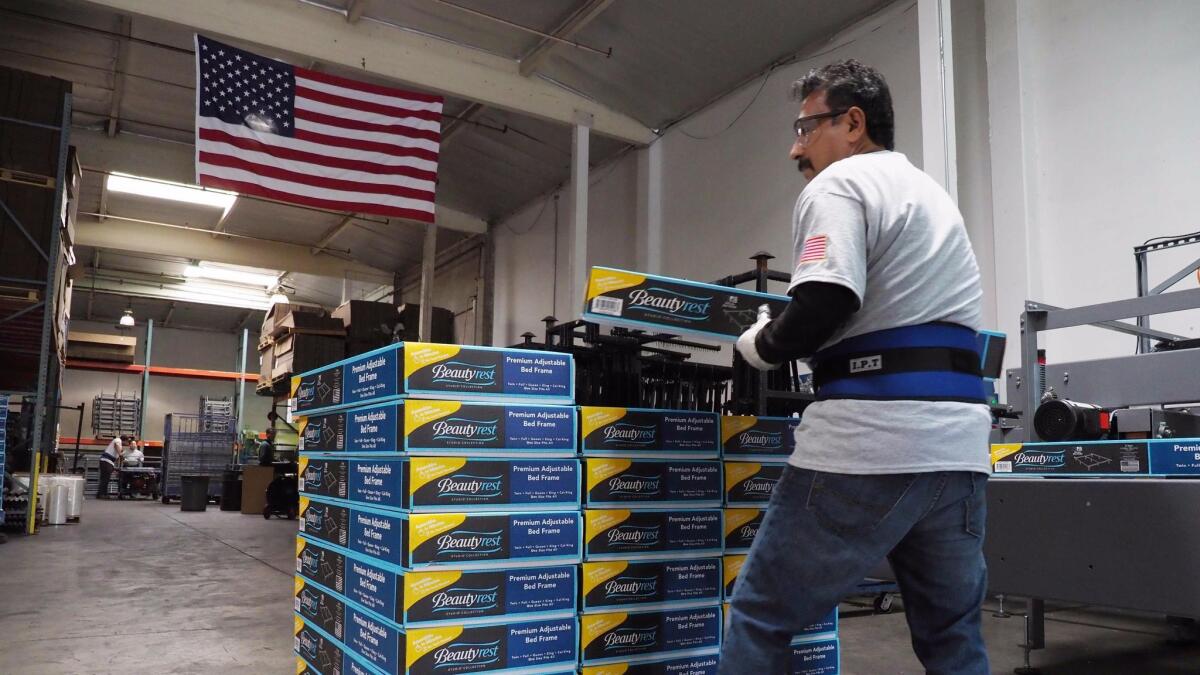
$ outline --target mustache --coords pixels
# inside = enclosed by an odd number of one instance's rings
[[[801,159],[797,160],[797,167],[800,172],[806,171],[806,169],[810,170],[814,169],[812,164],[806,157]]]

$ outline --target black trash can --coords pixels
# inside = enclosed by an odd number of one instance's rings
[[[228,469],[223,472],[222,477],[222,487],[220,503],[220,511],[240,511],[242,498],[242,483],[240,470]]]
[[[210,478],[208,475],[180,475],[181,485],[181,511],[206,511],[208,500],[208,490]]]

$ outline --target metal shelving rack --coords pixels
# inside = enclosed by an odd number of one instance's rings
[[[232,431],[217,432],[204,430],[200,416],[176,413],[167,414],[164,424],[164,440],[161,479],[162,483],[161,496],[164,503],[180,495],[180,476],[186,474],[208,475],[210,479],[209,486],[209,497],[220,496],[222,474],[234,461],[234,446],[237,435]]]
[[[65,277],[66,266],[61,233],[67,226],[66,218],[67,210],[56,208],[50,227],[49,247],[43,251],[35,243],[34,247],[47,262],[45,278],[37,279],[0,276],[0,283],[26,288],[42,294],[42,299],[36,303],[0,318],[0,330],[4,330],[4,325],[40,310],[42,315],[38,354],[38,372],[35,391],[6,391],[1,393],[21,396],[23,409],[30,409],[33,416],[30,503],[24,531],[32,534],[36,528],[36,491],[41,458],[53,446],[61,387],[61,376],[63,361],[62,344],[54,345],[56,311]],[[53,185],[55,205],[62,205],[67,184],[68,145],[72,106],[72,95],[64,92],[59,125],[49,124],[0,115],[0,121],[24,127],[48,130],[57,134],[58,143],[57,161]],[[27,228],[1,199],[0,211],[31,243],[36,241]]]
[[[126,394],[115,393],[110,395],[102,394],[94,397],[92,409],[92,431],[96,438],[112,438],[123,435],[138,434],[141,417],[142,400],[132,393]]]

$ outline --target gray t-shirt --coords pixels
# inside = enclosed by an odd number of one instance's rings
[[[977,330],[981,329],[981,290],[979,270],[958,209],[946,191],[898,152],[882,151],[852,156],[832,164],[803,189],[793,213],[794,266],[791,287],[810,281],[835,283],[853,290],[862,306],[825,346],[830,346],[845,338],[880,330],[939,321],[958,324]],[[990,473],[988,442],[990,415],[985,405],[952,402],[837,400],[815,402],[807,408],[796,432],[796,449],[789,462],[799,468],[847,474],[877,474],[962,470]]]

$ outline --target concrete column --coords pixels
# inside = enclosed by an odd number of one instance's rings
[[[420,341],[427,342],[431,341],[432,328],[433,288],[436,261],[437,225],[431,223],[426,226],[423,251],[420,286],[420,308],[418,332]]]
[[[663,143],[656,141],[647,147],[637,151],[637,200],[636,247],[636,271],[658,274],[662,273],[662,245],[663,223],[662,219],[663,165]]]
[[[572,130],[572,151],[570,184],[568,191],[569,202],[568,233],[568,264],[569,284],[568,293],[559,293],[561,307],[556,309],[558,318],[563,321],[573,320],[582,313],[588,268],[587,263],[587,230],[589,171],[589,152],[591,116],[580,113]]]
[[[918,42],[921,98],[923,169],[943,186],[957,203],[957,163],[955,133],[952,38],[950,0],[918,0]]]

